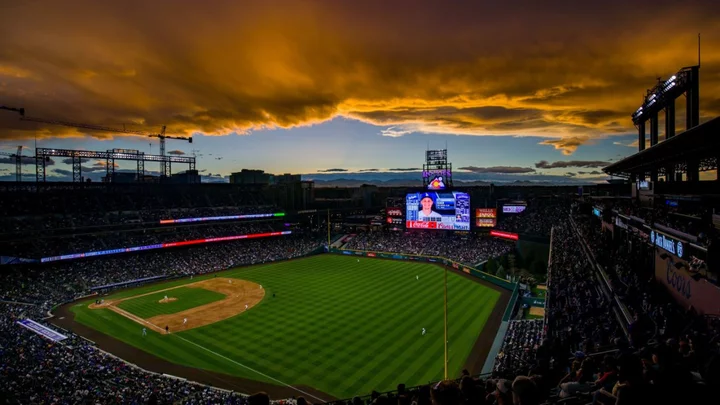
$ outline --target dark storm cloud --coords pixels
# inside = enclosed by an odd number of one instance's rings
[[[535,172],[535,169],[524,167],[501,166],[489,167],[482,167],[469,166],[457,168],[460,170],[469,171],[475,173],[486,173],[509,174],[513,174],[530,173]]]
[[[198,1],[67,1],[15,2],[0,13],[0,97],[6,105],[27,108],[27,115],[99,125],[158,133],[164,124],[169,134],[190,135],[195,132],[216,135],[311,125],[340,115],[380,126],[383,136],[403,136],[412,132],[482,135],[535,136],[566,154],[572,154],[579,146],[613,134],[634,132],[629,114],[639,106],[639,97],[659,76],[668,76],[694,62],[695,33],[720,38],[720,17],[712,0],[688,0],[682,3],[660,0],[585,2],[514,0],[503,2],[467,2],[407,1],[217,1],[210,7]],[[1,112],[0,139],[71,137],[89,135],[105,139],[129,134],[24,122],[15,113]],[[703,87],[720,89],[720,50],[704,48]],[[720,114],[718,91],[701,91],[703,118]]]
[[[610,163],[606,161],[583,161],[579,160],[563,161],[558,161],[550,163],[547,161],[543,160],[535,163],[535,168],[543,169],[562,168],[580,167],[587,168],[604,167],[609,165]]]
[[[318,170],[318,173],[329,173],[344,172],[348,172],[348,170],[347,169],[339,168],[332,168],[330,169]]]

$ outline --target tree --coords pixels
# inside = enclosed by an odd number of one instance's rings
[[[533,267],[532,272],[534,275],[544,278],[542,279],[546,278],[547,272],[547,264],[540,260],[538,260],[533,263]]]
[[[490,274],[495,275],[497,271],[497,263],[494,258],[490,258],[487,262],[484,267],[485,272]]]

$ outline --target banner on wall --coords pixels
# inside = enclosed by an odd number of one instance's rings
[[[720,288],[697,274],[689,271],[690,267],[688,263],[676,256],[668,255],[665,250],[658,247],[655,250],[655,277],[658,282],[665,286],[678,303],[686,310],[691,306],[697,311],[702,314],[720,316]]]

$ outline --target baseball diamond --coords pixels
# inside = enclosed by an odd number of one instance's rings
[[[69,314],[74,314],[74,321],[157,357],[158,371],[168,362],[276,386],[309,387],[330,397],[342,398],[377,390],[390,390],[399,383],[418,384],[439,380],[443,374],[443,267],[434,264],[351,257],[326,254],[303,259],[259,265],[121,291],[106,297],[100,306],[93,299],[72,304]],[[508,300],[498,288],[482,284],[471,276],[453,271],[448,275],[448,312],[449,372],[457,376],[463,368],[479,372]],[[101,347],[112,352],[114,347],[99,342]]]

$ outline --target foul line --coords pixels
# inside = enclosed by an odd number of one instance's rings
[[[326,401],[311,394],[303,391],[295,387],[263,373],[243,364],[236,361],[211,350],[203,346],[191,341],[186,339],[181,336],[174,334],[170,334],[173,336],[187,342],[211,353],[230,362],[247,369],[258,374],[276,382],[284,386],[288,387],[297,391],[307,396],[311,397],[324,403]]]

